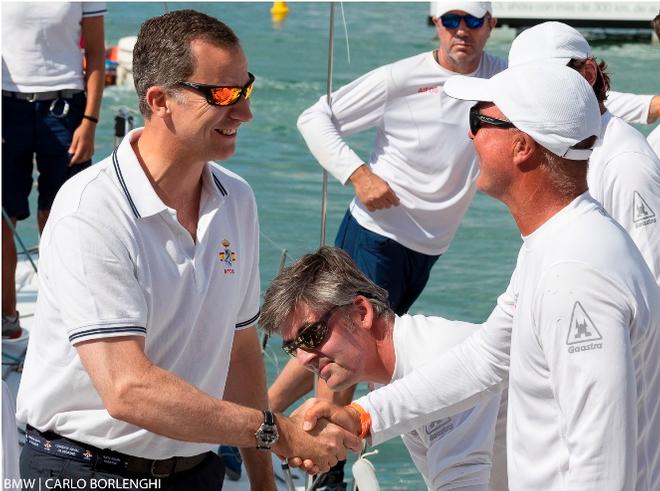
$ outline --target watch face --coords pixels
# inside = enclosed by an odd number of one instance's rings
[[[270,449],[274,443],[278,440],[279,436],[277,428],[275,424],[274,416],[269,412],[264,411],[264,421],[255,434],[258,449]]]

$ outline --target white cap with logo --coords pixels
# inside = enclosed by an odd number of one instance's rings
[[[591,149],[572,149],[573,146],[592,136],[599,136],[601,128],[601,117],[598,102],[592,88],[577,71],[556,63],[530,63],[509,68],[488,79],[484,79],[460,75],[452,77],[443,85],[446,94],[457,99],[490,102],[494,103],[507,118],[520,130],[528,134],[538,143],[558,156],[572,160],[587,160],[591,153]]]
[[[565,65],[572,59],[586,59],[592,56],[592,50],[585,38],[575,28],[560,22],[551,21],[539,24],[525,30],[514,39],[509,52],[509,67],[536,61],[549,60],[555,60]]]
[[[432,2],[432,9],[431,11],[433,16],[439,17],[448,12],[455,11],[463,11],[475,17],[480,18],[488,13],[492,13],[492,9],[491,2],[463,2],[458,1],[454,2]]]

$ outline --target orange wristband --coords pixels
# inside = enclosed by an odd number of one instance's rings
[[[369,413],[364,410],[364,408],[357,403],[353,402],[348,406],[358,412],[360,421],[360,431],[357,436],[362,439],[365,439],[370,433],[371,421],[371,417]]]

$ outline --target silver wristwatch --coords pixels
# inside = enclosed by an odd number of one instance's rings
[[[279,434],[275,422],[274,414],[270,411],[263,411],[264,420],[256,432],[255,436],[257,443],[256,448],[262,450],[270,450],[272,446],[279,438]]]

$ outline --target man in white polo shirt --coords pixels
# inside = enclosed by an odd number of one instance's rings
[[[367,427],[372,443],[378,443],[442,416],[454,414],[476,403],[509,381],[509,397],[507,434],[509,487],[513,490],[576,489],[658,489],[660,485],[659,411],[657,395],[660,389],[660,292],[654,278],[630,237],[587,192],[587,161],[600,130],[600,110],[592,88],[578,72],[556,63],[529,64],[509,68],[489,80],[461,77],[450,79],[444,87],[448,94],[466,100],[481,101],[470,110],[471,136],[480,159],[479,189],[506,203],[522,234],[524,241],[511,282],[482,329],[447,353],[402,378],[359,399],[353,409],[333,410],[334,419],[354,428]],[[308,415],[309,421],[329,413],[329,403],[322,401]]]
[[[264,367],[255,328],[259,313],[258,225],[255,199],[247,182],[209,159],[226,160],[234,154],[238,128],[252,118],[248,99],[255,81],[235,33],[221,21],[190,9],[151,18],[142,25],[134,51],[134,76],[145,127],[131,132],[108,158],[68,182],[58,194],[41,242],[40,289],[35,320],[18,397],[18,419],[28,425],[27,440],[20,460],[23,478],[59,478],[58,486],[68,481],[99,487],[93,480],[123,478],[158,478],[162,490],[220,490],[224,473],[220,458],[212,452],[220,442],[241,446],[253,489],[275,490],[269,449],[285,456],[317,454],[322,469],[345,457],[345,445],[357,448],[356,437],[331,425],[317,438],[310,438],[285,417],[267,411]]]

